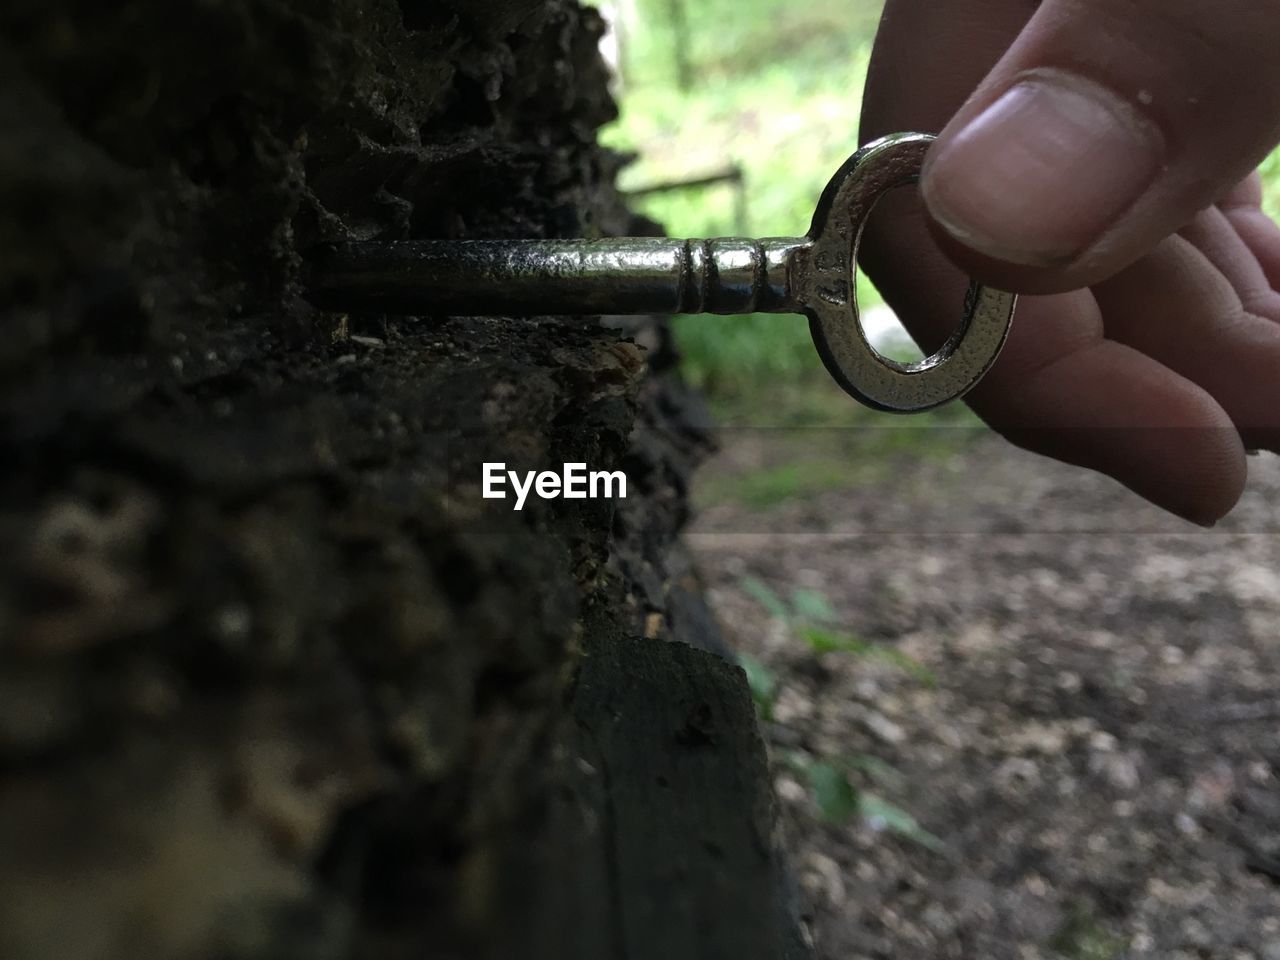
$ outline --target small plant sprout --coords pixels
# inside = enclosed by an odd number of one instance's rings
[[[794,636],[806,643],[815,654],[841,653],[878,660],[900,668],[927,685],[933,685],[937,680],[926,666],[891,645],[870,642],[838,628],[838,615],[826,597],[814,589],[798,588],[792,592],[789,601],[785,601],[767,584],[755,577],[746,577],[741,582],[742,589],[774,618],[786,624]]]

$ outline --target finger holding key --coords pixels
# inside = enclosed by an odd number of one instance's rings
[[[1022,293],[1049,293],[1079,288],[1110,276],[1140,257],[1239,182],[1280,142],[1280,4],[1255,0],[1048,0],[1040,5],[987,76],[944,129],[924,171],[921,193],[951,257],[985,280]],[[927,0],[891,0],[890,7],[919,8]],[[982,4],[1027,9],[1026,2]],[[957,43],[955,56],[969,55],[962,43]]]
[[[699,239],[653,238],[380,241],[325,244],[309,252],[308,295],[319,305],[340,309],[504,315],[680,313],[799,313],[807,316],[815,346],[830,374],[848,394],[876,410],[900,413],[917,413],[957,399],[976,385],[998,357],[1009,332],[1017,296],[975,283],[967,289],[957,330],[928,359],[906,364],[881,355],[868,340],[859,320],[854,265],[865,222],[880,199],[894,188],[916,184],[932,135],[900,132],[865,145],[840,167],[819,199],[808,234],[804,237]]]
[[[1274,285],[1280,233],[1260,212],[1251,193],[1247,210],[1237,206],[1234,185],[1267,149],[1266,118],[1277,96],[1270,64],[1231,93],[1230,110],[1219,101],[1199,131],[1185,130],[1153,111],[1165,159],[1149,182],[1138,177],[1137,196],[1077,259],[1027,265],[1069,233],[1085,236],[1101,222],[1096,193],[1120,208],[1092,165],[1111,162],[1092,133],[1092,150],[1077,151],[1070,138],[1057,143],[1072,159],[1069,170],[1052,172],[1062,156],[1036,146],[1034,124],[1048,106],[1028,112],[1012,97],[1032,131],[990,144],[989,171],[969,169],[970,176],[994,174],[985,190],[1006,202],[1003,214],[1019,232],[1002,237],[1004,260],[965,247],[913,196],[886,197],[882,214],[871,221],[863,248],[863,265],[926,350],[949,326],[947,304],[958,292],[962,266],[982,280],[1015,289],[1071,291],[1025,299],[1002,359],[972,396],[974,408],[992,425],[1026,448],[1108,473],[1158,504],[1197,522],[1210,523],[1228,511],[1240,494],[1246,474],[1241,426],[1254,436],[1280,424],[1280,378],[1262,378],[1248,388],[1217,395],[1218,371],[1243,370],[1262,342],[1280,336],[1280,325],[1244,312],[1235,324],[1206,324],[1193,343],[1173,343],[1174,330],[1152,347],[1123,334],[1137,322],[1161,327],[1168,310],[1211,309],[1215,304],[1172,304],[1166,290],[1154,288],[1142,302],[1143,317],[1114,317],[1085,284],[1143,258],[1202,209],[1219,202],[1242,242],[1219,244],[1196,269],[1221,271],[1226,279],[1264,276]],[[958,181],[939,188],[947,149],[983,147],[963,131],[973,122],[991,123],[991,107],[1038,69],[1077,70],[1090,83],[1132,90],[1132,110],[1142,131],[1149,118],[1139,111],[1155,106],[1186,71],[1208,69],[1193,46],[1193,67],[1159,58],[1175,56],[1170,4],[1151,14],[1151,22],[1116,38],[1117,16],[1140,14],[1147,4],[1029,3],[1022,0],[955,0],[944,5],[914,0],[889,0],[869,74],[861,131],[864,140],[898,127],[947,130],[926,165],[922,193],[936,204],[938,189],[953,190],[952,204],[965,204]],[[1061,53],[1036,61],[1054,36],[1067,37],[1079,47],[1074,60]],[[1207,104],[1231,83],[1202,77],[1200,92],[1185,94]],[[1139,81],[1138,66],[1165,72],[1164,85]],[[1163,47],[1128,57],[1124,50],[1146,39]],[[1221,252],[1256,258],[1257,263],[1223,264]],[[1243,302],[1264,302],[1255,291],[1237,289]],[[1257,44],[1251,37],[1237,56],[1237,66]],[[1219,4],[1204,15],[1224,16]]]

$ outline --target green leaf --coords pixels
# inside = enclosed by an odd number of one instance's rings
[[[738,661],[746,675],[750,691],[762,718],[767,721],[772,719],[772,713],[778,684],[776,676],[771,670],[758,660],[748,654],[739,653]]]
[[[900,790],[906,785],[906,779],[903,774],[891,765],[879,758],[869,754],[857,754],[848,758],[846,762],[848,768],[865,773],[878,783],[892,790]]]
[[[815,762],[808,767],[807,773],[813,797],[825,819],[831,822],[838,823],[846,821],[860,811],[859,793],[849,781],[844,771],[826,762]]]
[[[933,851],[941,853],[946,849],[942,840],[927,831],[906,811],[871,793],[862,792],[859,799],[858,810],[873,828],[884,829]]]
[[[936,685],[936,677],[930,669],[918,660],[892,646],[884,645],[876,645],[871,647],[869,654],[894,665],[902,669],[929,687]]]
[[[760,580],[754,577],[744,577],[741,582],[742,589],[765,608],[772,616],[780,620],[788,621],[792,618],[790,612],[782,600],[773,590]]]
[[[798,631],[800,636],[811,648],[816,653],[844,652],[863,656],[871,651],[871,645],[857,638],[819,627],[805,626]]]
[[[810,647],[814,653],[821,654],[832,652],[839,649],[839,644],[835,636],[824,630],[806,627],[799,631],[800,636]]]
[[[1072,960],[1113,960],[1124,955],[1126,941],[1110,932],[1099,917],[1091,904],[1078,903],[1073,905],[1067,918],[1048,943],[1050,949]]]
[[[904,670],[920,681],[931,686],[936,683],[936,677],[925,665],[894,647],[886,644],[874,644],[851,635],[837,633],[820,627],[804,626],[797,632],[816,654],[838,652],[880,660]]]
[[[796,615],[818,624],[829,624],[835,622],[838,618],[836,612],[824,595],[817,591],[803,588],[796,588],[791,595],[791,606]]]

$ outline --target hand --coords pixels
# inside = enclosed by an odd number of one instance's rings
[[[992,285],[1024,294],[1005,352],[970,400],[991,426],[1025,448],[1109,474],[1159,506],[1209,526],[1235,505],[1246,479],[1245,449],[1280,447],[1280,230],[1262,211],[1257,165],[1280,140],[1280,3],[1268,0],[888,0],[870,70],[861,126],[863,142],[899,130],[943,130],[926,163],[919,196],[888,196],[864,237],[862,264],[925,350],[935,350],[958,321],[965,272]]]

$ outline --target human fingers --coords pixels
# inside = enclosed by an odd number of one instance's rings
[[[1196,523],[1210,524],[1225,514],[1240,497],[1246,473],[1244,449],[1230,416],[1206,390],[1138,350],[1105,338],[1100,308],[1089,290],[1022,299],[1007,345],[998,362],[968,398],[973,408],[993,427],[1023,448],[1108,474],[1151,501]],[[915,197],[898,193],[882,200],[883,210],[868,223],[861,261],[898,315],[907,318],[926,350],[936,349],[956,321],[966,281],[934,244]]]
[[[1262,210],[1263,194],[1261,177],[1258,172],[1254,171],[1224,196],[1217,205],[1256,258],[1273,289],[1280,290],[1280,226]]]
[[[1135,261],[1209,205],[1259,163],[1280,138],[1280,60],[1274,56],[1274,37],[1280,29],[1280,6],[1248,0],[1128,0],[1045,0],[978,88],[946,126],[926,165],[920,187],[948,254],[972,272],[995,285],[1026,292],[1050,292],[1081,288],[1113,274]],[[1010,0],[989,0],[991,10],[1006,10]],[[901,0],[904,7],[921,8],[924,0]],[[952,59],[968,55],[958,43]]]
[[[1280,325],[1246,309],[1236,289],[1206,255],[1183,236],[1168,237],[1154,252],[1117,276],[1093,288],[1103,315],[1107,337],[1145,354],[1206,390],[1227,411],[1248,447],[1280,450]]]
[[[1226,280],[1239,302],[1239,306],[1248,312],[1275,322],[1280,322],[1280,294],[1273,286],[1260,261],[1226,213],[1215,205],[1204,211],[1179,232],[1180,236],[1197,249],[1212,266]],[[1163,297],[1165,290],[1161,288],[1152,292],[1158,298]]]
[[[1135,350],[1103,339],[1101,315],[1090,292],[1084,291],[1050,297],[1023,297],[1005,352],[971,396],[973,407],[990,423],[1025,448],[1109,474],[1157,504],[1200,523],[1212,523],[1237,501],[1246,473],[1243,448],[1228,415],[1206,391]],[[877,39],[864,100],[860,138],[865,141],[902,129],[940,130],[1024,28],[1034,8],[1022,0],[951,0],[944,7],[927,0],[889,0]],[[916,197],[900,191],[883,199],[867,226],[859,260],[915,337],[929,350],[936,349],[953,326],[966,281],[935,243]]]

